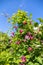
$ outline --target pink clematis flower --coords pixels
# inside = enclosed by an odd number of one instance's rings
[[[25,35],[25,39],[27,39],[28,41],[29,37],[28,35],[27,35]]]
[[[14,32],[10,33],[13,35],[14,35]]]
[[[24,31],[22,29],[18,32],[22,33]]]
[[[21,57],[22,62],[26,62],[26,57],[24,56]]]
[[[33,50],[32,47],[29,47],[28,50],[30,52]]]
[[[20,44],[22,42],[20,40],[16,42],[16,44]]]
[[[23,21],[24,26],[26,23],[27,25],[27,21]]]
[[[11,35],[12,39],[14,36],[14,32],[12,32]]]
[[[29,40],[33,40],[33,36],[28,37],[31,39]]]

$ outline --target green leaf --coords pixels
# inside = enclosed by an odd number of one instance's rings
[[[42,63],[42,59],[39,55],[39,57],[36,57],[37,63],[38,61],[41,65]]]
[[[38,26],[38,22],[35,22],[34,25],[36,28]]]
[[[29,62],[28,65],[35,65],[31,62]]]
[[[39,63],[35,63],[34,65],[39,65]]]
[[[43,23],[43,19],[42,18],[38,18],[39,21]]]
[[[26,55],[26,58],[30,58],[30,55]]]

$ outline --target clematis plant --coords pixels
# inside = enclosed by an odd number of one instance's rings
[[[15,32],[11,32],[11,34],[13,37],[10,36],[10,40],[7,40],[5,45],[4,41],[1,45],[1,47],[0,52],[1,50],[0,55],[0,65],[43,65],[43,22],[40,22],[41,25],[40,25],[32,20],[32,16],[31,13],[28,17],[28,13],[24,11],[20,10],[18,10],[17,13],[16,13],[13,15],[12,16],[10,19],[10,23],[11,23],[13,28],[12,29],[13,31],[16,27],[16,32],[14,33]],[[42,19],[38,21],[43,21]],[[15,25],[18,24],[18,26]],[[6,45],[7,43],[7,47]],[[6,38],[5,39],[6,41]]]

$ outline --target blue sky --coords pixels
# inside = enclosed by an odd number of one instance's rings
[[[37,20],[36,19],[40,17],[42,17],[43,19],[43,0],[0,0],[0,31],[5,32],[7,32],[9,28],[11,25],[7,22],[7,18],[5,17],[3,13],[6,13],[10,15],[8,16],[12,16],[13,12],[14,13],[19,9],[26,11],[29,13],[32,13],[33,14],[33,18],[36,22]]]

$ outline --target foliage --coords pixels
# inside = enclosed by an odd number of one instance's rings
[[[25,12],[20,10],[19,9],[17,13],[12,15],[12,17],[8,19],[9,21],[9,23],[11,23],[13,28],[11,28],[16,30],[16,32],[12,32],[11,35],[12,36],[7,38],[7,35],[6,37],[4,36],[5,37],[4,40],[8,39],[7,40],[5,43],[3,40],[3,44],[1,41],[0,44],[0,65],[43,65],[43,23],[40,22],[40,24],[36,23],[32,20],[32,15],[31,13],[28,17],[28,14]],[[18,24],[18,26],[14,26],[17,24]]]

